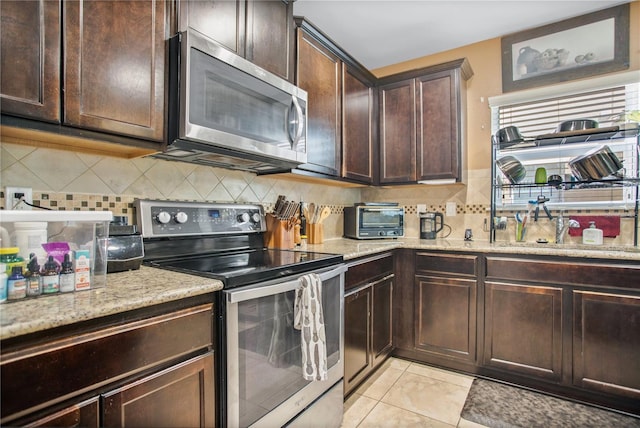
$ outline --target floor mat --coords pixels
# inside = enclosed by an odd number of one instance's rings
[[[461,414],[461,418],[493,428],[530,427],[581,427],[630,427],[640,427],[640,418],[631,417],[593,407],[559,399],[539,393],[482,379],[474,379]]]

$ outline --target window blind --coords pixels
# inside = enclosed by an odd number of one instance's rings
[[[508,105],[497,106],[492,108],[492,128],[494,132],[507,126],[516,126],[525,138],[533,138],[537,136],[554,132],[559,124],[564,121],[574,119],[592,119],[598,121],[600,128],[608,127],[620,123],[620,119],[626,111],[639,109],[640,85],[636,83],[627,85],[619,86],[540,100],[527,101]]]

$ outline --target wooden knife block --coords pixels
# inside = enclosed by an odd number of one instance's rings
[[[294,242],[294,226],[289,222],[280,220],[271,213],[265,215],[266,223],[266,231],[264,235],[264,245],[268,248],[293,249],[295,245]]]

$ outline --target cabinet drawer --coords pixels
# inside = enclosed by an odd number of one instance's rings
[[[213,304],[205,304],[170,313],[103,329],[67,337],[40,345],[33,346],[3,354],[0,366],[2,405],[1,412],[3,425],[6,420],[69,398],[74,395],[115,381],[199,350],[213,347]]]
[[[387,275],[391,274],[393,271],[393,257],[391,254],[387,254],[379,258],[373,258],[367,259],[360,263],[356,262],[349,265],[348,270],[345,275],[345,291]]]
[[[477,276],[477,263],[478,257],[474,255],[442,255],[430,253],[424,253],[418,252],[416,255],[416,273],[426,273],[437,272],[447,274],[473,276]]]
[[[562,261],[530,260],[506,257],[487,257],[487,279],[506,280],[533,281],[544,284],[581,285],[588,285],[606,287],[640,289],[640,264],[610,264],[594,262],[577,262],[573,260]]]

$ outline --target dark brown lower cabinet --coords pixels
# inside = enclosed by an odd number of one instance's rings
[[[394,317],[394,355],[450,369],[483,376],[631,413],[640,416],[640,263],[633,261],[511,254],[490,254],[398,249],[395,256]]]
[[[215,425],[214,396],[213,353],[208,353],[112,391],[103,396],[103,427],[153,427],[164,426],[197,427],[211,427]]]
[[[640,295],[612,293],[603,293],[579,290],[573,293],[574,312],[573,323],[573,365],[574,369],[573,378],[574,385],[585,389],[628,397],[640,401]]]
[[[345,385],[345,393],[350,390],[350,386],[356,384],[359,379],[365,376],[372,365],[370,347],[371,349],[371,319],[370,315],[372,290],[370,286],[365,289],[351,293],[345,296],[344,314],[345,324],[344,353],[345,365],[344,369]]]
[[[1,426],[45,426],[76,427],[120,426],[141,427],[158,426],[215,427],[214,325],[213,296],[207,295],[75,325],[67,326],[43,336],[15,338],[2,342],[0,365],[1,384]]]
[[[533,375],[553,380],[560,380],[562,376],[563,351],[562,334],[562,289],[557,287],[528,286],[487,282],[485,286],[485,307],[484,356],[483,361],[486,366]]]
[[[509,255],[486,255],[483,373],[498,378],[640,415],[640,264],[634,261]]]
[[[364,380],[388,357],[392,350],[392,305],[393,283],[393,258],[389,253],[380,257],[375,257],[356,262],[349,267],[346,276],[346,285],[344,311],[344,350],[345,366],[344,370],[345,396],[351,392]]]
[[[372,303],[372,351],[373,365],[377,366],[387,357],[392,348],[392,305],[393,283],[392,275],[372,283],[373,294]]]
[[[478,256],[473,254],[452,254],[433,252],[415,251],[405,255],[406,260],[397,262],[397,268],[403,270],[398,275],[399,284],[394,293],[397,298],[395,310],[398,311],[398,323],[394,332],[394,346],[398,355],[413,359],[458,369],[457,363],[469,370],[475,365],[477,358]],[[408,320],[413,320],[410,326]]]
[[[476,360],[476,309],[477,281],[468,279],[456,279],[440,277],[417,275],[415,286],[416,290],[415,311],[417,317],[416,326],[415,349],[420,351],[448,357],[472,361]]]

